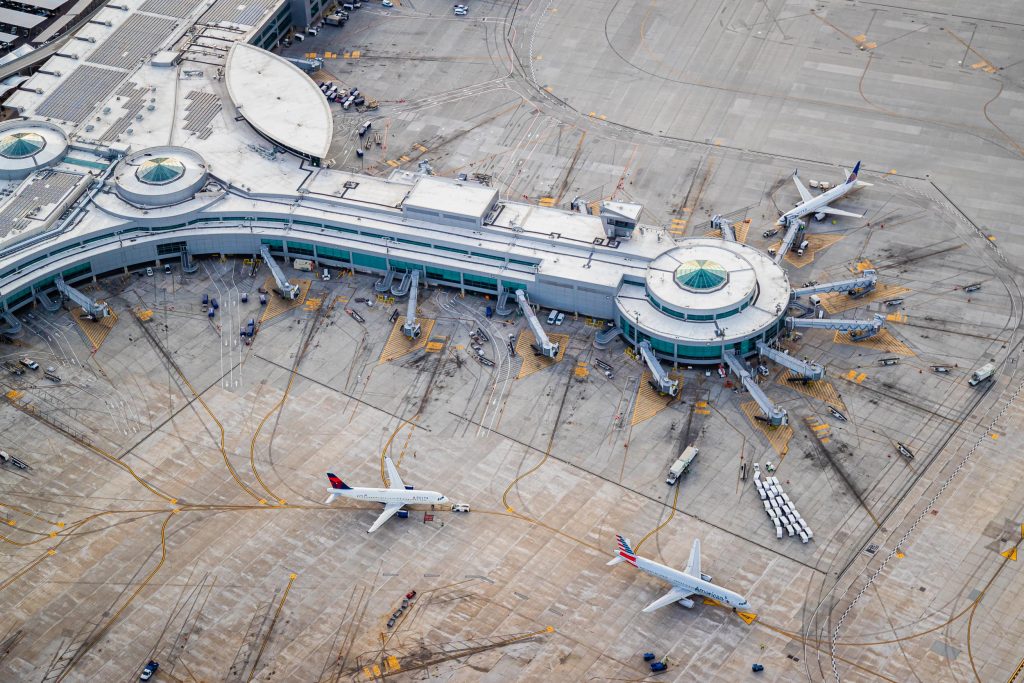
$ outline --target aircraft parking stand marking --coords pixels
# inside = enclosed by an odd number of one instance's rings
[[[856,298],[850,296],[844,292],[829,293],[820,295],[822,308],[830,315],[847,311],[861,306],[866,303],[901,297],[912,291],[904,287],[879,283],[874,290],[862,297]]]
[[[645,369],[642,377],[635,402],[631,425],[635,425],[653,417],[664,409],[674,400],[672,396],[663,395],[651,386],[652,375],[649,370]],[[682,385],[682,380],[680,380],[680,388]]]
[[[819,400],[836,408],[841,411],[846,411],[846,406],[838,391],[832,383],[826,380],[821,380],[804,382],[788,381],[788,378],[800,376],[794,373],[782,372],[777,379],[777,383],[790,388],[800,393]]]
[[[73,318],[88,339],[94,351],[98,351],[101,346],[118,320],[117,314],[111,308],[111,315],[98,321],[93,321],[83,317],[84,311],[82,308],[76,308],[71,313]]]
[[[434,319],[424,318],[417,318],[421,325],[421,335],[415,339],[411,339],[403,333],[402,328],[406,320],[406,316],[399,316],[396,320],[380,355],[379,362],[389,362],[415,351],[426,347],[435,323]]]
[[[809,245],[803,256],[798,256],[795,249],[796,243],[786,254],[784,258],[787,262],[796,267],[801,268],[811,264],[815,259],[817,252],[829,247],[843,239],[843,235],[817,234],[807,234],[804,238],[808,241]],[[781,240],[773,244],[770,248],[777,251],[781,246]]]
[[[303,306],[312,283],[311,280],[290,279],[289,283],[299,286],[299,295],[293,300],[286,300],[273,292],[275,285],[274,278],[269,277],[263,287],[269,292],[267,304],[259,320],[261,325],[268,321],[293,309]]]
[[[559,343],[559,350],[556,358],[552,359],[544,356],[535,355],[532,345],[536,340],[531,330],[524,329],[517,337],[515,347],[516,353],[523,361],[516,379],[523,379],[529,375],[557,364],[563,359],[570,339],[569,335],[561,334],[549,334],[549,340]]]
[[[852,345],[878,351],[883,351],[904,356],[916,356],[915,352],[906,344],[895,337],[887,330],[883,328],[878,334],[865,340],[857,341],[853,340],[849,333],[835,331],[833,340],[834,344]]]
[[[741,404],[740,408],[755,430],[763,434],[769,443],[779,456],[781,461],[788,452],[788,444],[794,434],[792,427],[788,425],[773,427],[758,419],[762,415],[758,404],[754,401],[749,401]]]

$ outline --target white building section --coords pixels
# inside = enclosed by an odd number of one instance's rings
[[[333,135],[333,119],[329,104],[316,84],[299,69],[280,56],[243,42],[236,42],[230,49],[224,69],[224,77],[231,103],[252,127],[262,135],[280,146],[318,163],[327,156]]]

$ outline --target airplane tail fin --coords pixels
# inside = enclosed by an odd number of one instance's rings
[[[849,184],[856,183],[859,171],[861,165],[861,161],[858,161],[853,170],[849,175],[846,182]]]
[[[338,477],[332,473],[327,473],[327,476],[331,484],[332,489],[341,490],[351,490],[351,488],[347,485]]]
[[[627,539],[620,535],[616,535],[618,556],[609,562],[608,565],[613,565],[624,561],[636,567],[636,555]]]

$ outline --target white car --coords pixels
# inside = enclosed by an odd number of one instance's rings
[[[470,506],[467,504],[452,504],[452,512],[463,512],[467,513],[470,512]]]
[[[465,16],[468,12],[468,6],[461,4],[456,4],[453,9],[456,16]]]
[[[556,326],[559,326],[563,324],[565,318],[565,314],[561,312],[559,312],[556,318],[555,323]]]
[[[381,3],[383,7],[390,8],[394,7],[393,1],[389,0],[382,0],[382,3]]]

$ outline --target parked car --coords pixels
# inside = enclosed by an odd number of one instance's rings
[[[470,512],[470,506],[467,504],[452,504],[452,512],[466,512],[466,513]]]
[[[410,600],[414,598],[417,594],[417,591],[413,590],[408,593],[407,593],[405,597]]]
[[[565,318],[565,314],[563,312],[559,312],[557,316],[555,321],[555,325],[559,326],[563,324]]]
[[[152,267],[147,267],[145,270],[146,276],[150,277],[154,275],[154,272]]]
[[[26,367],[33,370],[38,370],[40,366],[37,362],[26,356],[20,359],[20,363]]]
[[[383,7],[390,8],[394,7],[393,1],[389,0],[382,0],[382,3],[381,3]]]

